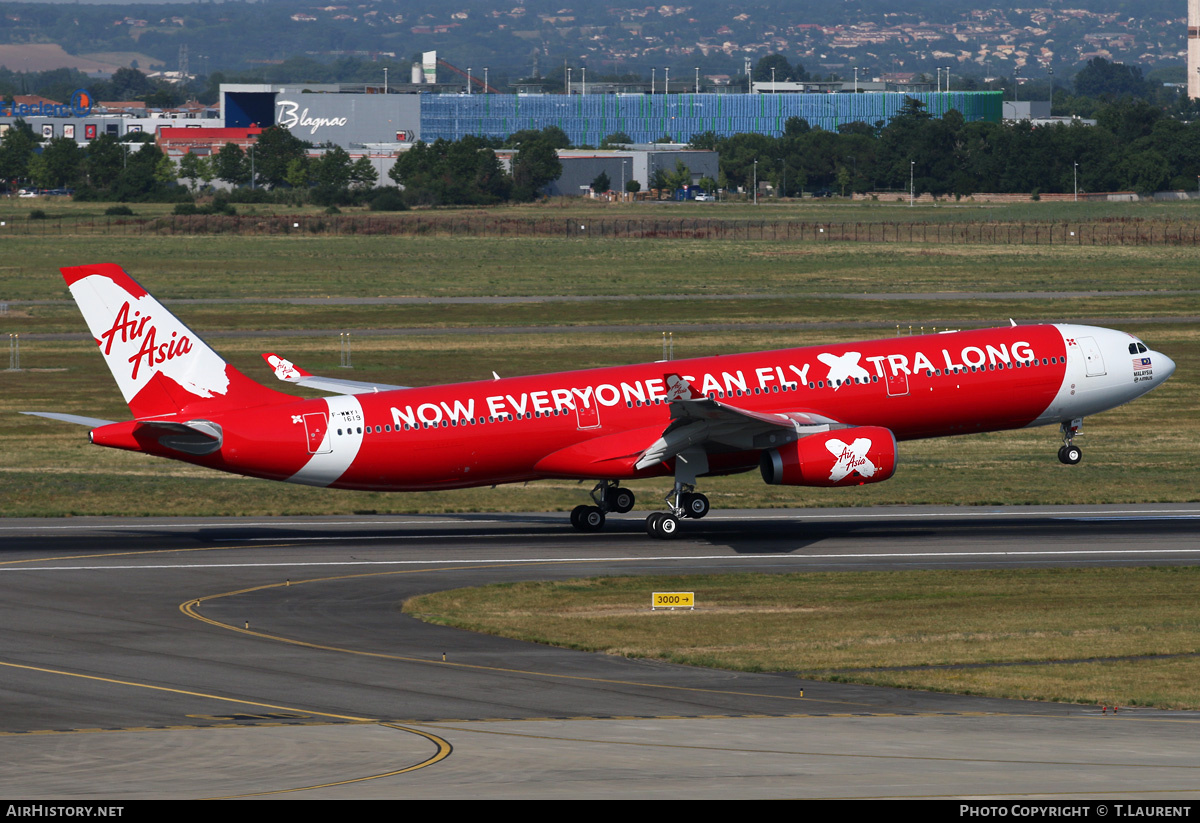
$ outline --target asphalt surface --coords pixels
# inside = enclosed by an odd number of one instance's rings
[[[293,798],[1059,797],[1180,799],[1200,797],[1200,713],[1128,709],[1113,717],[1096,707],[1008,701],[805,681],[787,674],[732,673],[550,648],[422,624],[398,611],[404,599],[419,593],[497,581],[564,578],[591,574],[1177,564],[1200,563],[1200,506],[1163,505],[976,509],[921,508],[715,512],[705,521],[685,523],[681,539],[665,542],[647,538],[639,515],[615,516],[602,534],[574,533],[561,515],[372,516],[341,518],[0,520],[0,758],[0,791],[9,797],[83,799],[261,796]]]

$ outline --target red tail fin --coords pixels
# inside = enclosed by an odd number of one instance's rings
[[[292,401],[296,398],[268,389],[250,379],[230,365],[115,264],[100,264],[60,269],[133,415],[138,419],[180,415],[192,415]]]

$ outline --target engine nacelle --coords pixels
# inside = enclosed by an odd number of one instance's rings
[[[894,474],[897,459],[895,437],[891,431],[882,427],[865,426],[836,430],[810,435],[792,443],[764,452],[760,460],[760,471],[767,484],[826,487],[859,485],[887,480]]]

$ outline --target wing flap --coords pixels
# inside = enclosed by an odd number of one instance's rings
[[[643,452],[634,465],[637,470],[645,469],[670,459],[689,449],[699,449],[705,452],[726,451],[747,451],[777,447],[813,433],[846,427],[843,423],[815,412],[804,410],[770,413],[747,410],[699,394],[684,378],[674,374],[665,376],[671,420],[658,438]]]

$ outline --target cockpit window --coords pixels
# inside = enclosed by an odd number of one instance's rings
[[[1142,342],[1129,343],[1128,351],[1131,354],[1147,353],[1148,349]]]

